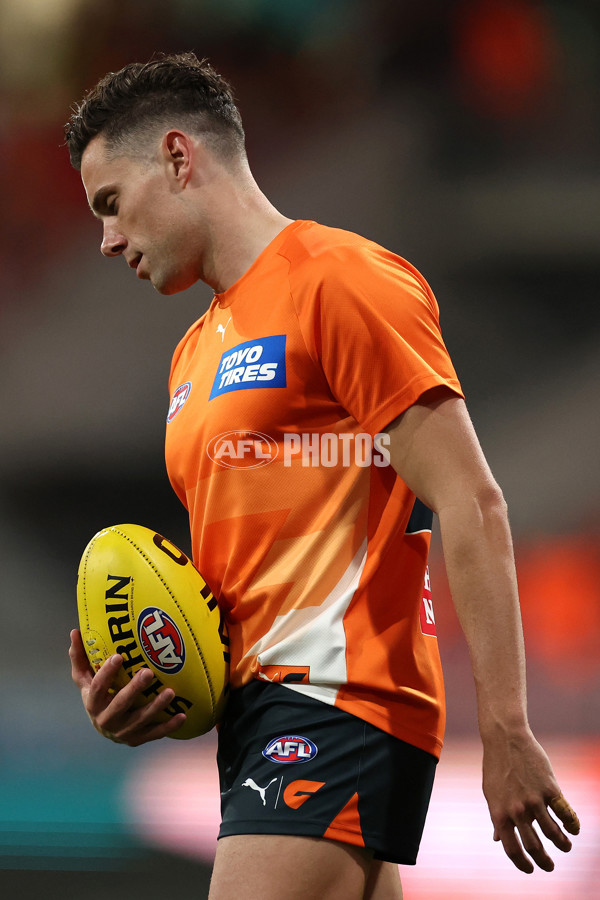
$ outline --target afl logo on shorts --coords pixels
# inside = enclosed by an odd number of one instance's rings
[[[192,386],[191,382],[186,382],[178,387],[174,393],[170,404],[167,419],[167,424],[171,422],[182,408],[187,400],[191,391]]]
[[[160,609],[155,607],[147,607],[138,615],[137,629],[139,642],[144,653],[153,666],[165,673],[175,674],[183,668],[185,661],[185,645],[181,634],[177,626],[170,616]]]
[[[302,736],[294,735],[287,735],[272,739],[262,752],[262,754],[265,758],[275,763],[287,764],[308,762],[313,759],[317,754],[318,750],[316,745],[311,741]]]

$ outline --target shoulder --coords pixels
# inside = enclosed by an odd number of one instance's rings
[[[285,258],[294,266],[322,267],[335,269],[342,263],[366,257],[383,249],[373,242],[353,232],[320,224],[313,221],[299,220],[289,232],[285,240],[279,249],[279,255]]]
[[[435,314],[438,310],[436,299],[430,286],[419,270],[403,257],[375,242],[356,233],[310,221],[299,221],[279,249],[278,253],[289,261],[291,286],[303,285],[318,290],[322,300],[326,300],[328,295],[336,296],[343,292],[365,297],[391,293],[397,296],[399,292],[406,292],[425,301]]]

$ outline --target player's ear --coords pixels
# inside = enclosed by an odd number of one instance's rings
[[[164,136],[161,143],[161,150],[163,159],[166,164],[168,175],[179,183],[181,187],[185,187],[191,176],[195,150],[194,143],[189,135],[184,132],[174,129],[167,132]]]

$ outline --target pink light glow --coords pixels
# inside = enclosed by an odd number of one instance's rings
[[[439,768],[417,867],[401,867],[406,900],[513,900],[526,896],[528,900],[593,900],[599,896],[600,867],[600,744],[590,741],[544,741],[563,791],[580,816],[583,832],[574,841],[573,851],[566,856],[556,849],[549,851],[557,866],[551,875],[537,870],[529,877],[516,870],[505,856],[500,845],[492,841],[492,828],[480,785],[480,750],[477,742],[448,739]],[[126,786],[124,805],[133,831],[149,843],[182,855],[212,863],[220,818],[215,736],[187,743],[166,742],[156,747],[137,765]]]

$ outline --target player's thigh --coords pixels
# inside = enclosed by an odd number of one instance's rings
[[[363,849],[334,841],[295,835],[253,834],[223,837],[218,844],[208,900],[252,900],[275,897],[280,900],[363,900],[371,866],[371,854]],[[380,900],[398,900],[394,895],[382,896]],[[379,894],[372,894],[372,898],[379,898]]]
[[[398,866],[392,863],[374,860],[369,873],[364,893],[364,900],[403,900],[403,895]]]

